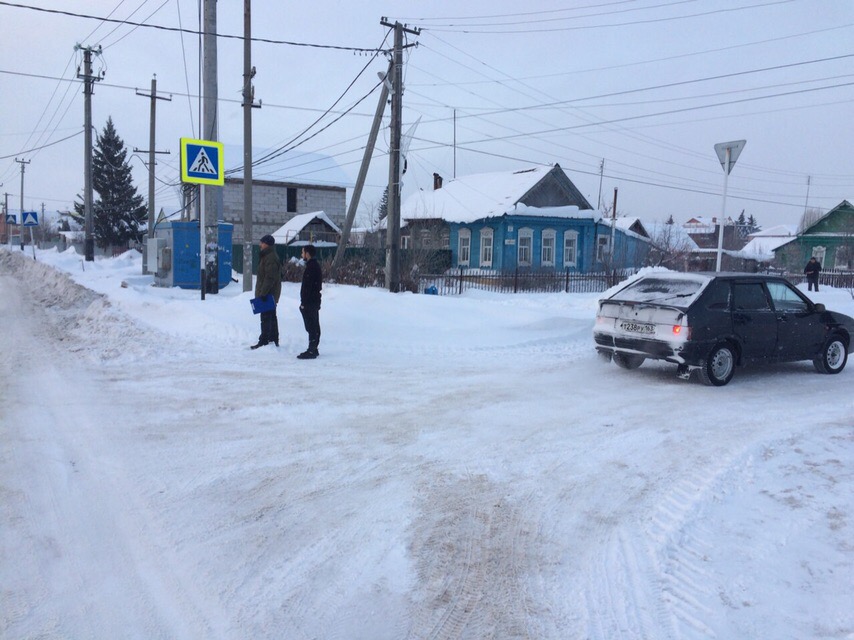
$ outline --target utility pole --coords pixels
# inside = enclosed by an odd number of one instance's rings
[[[252,108],[260,108],[260,104],[254,105],[254,87],[251,82],[257,72],[251,64],[251,0],[244,0],[244,53],[243,94],[244,135],[243,180],[244,197],[243,224],[243,292],[252,291],[252,249],[253,245],[252,232],[252,213],[253,209],[252,192],[253,180],[252,161]]]
[[[218,73],[217,0],[204,0],[203,71],[204,92],[203,99],[203,134],[201,138],[205,140],[218,141]],[[221,220],[222,216],[218,206],[221,202],[221,188],[213,189],[203,189],[206,198],[203,204],[207,219],[217,221]],[[209,212],[215,212],[216,216],[211,216]]]
[[[420,35],[420,30],[406,27],[398,21],[393,24],[382,18],[381,25],[394,28],[394,40],[392,84],[393,88],[391,110],[391,140],[390,149],[386,260],[386,285],[389,291],[396,293],[400,288],[400,197],[402,106],[403,84],[402,80],[403,60],[403,32]]]
[[[156,113],[156,100],[162,100],[171,101],[171,97],[157,96],[156,73],[151,80],[151,93],[147,94],[136,91],[136,95],[150,98],[150,126],[149,147],[147,151],[149,155],[148,167],[149,171],[148,190],[148,225],[147,236],[150,240],[154,235],[155,219],[155,154],[169,154],[168,151],[155,151]],[[148,261],[148,251],[146,245],[143,255],[143,274],[150,273],[147,267]],[[134,152],[144,153],[146,151],[134,148]]]
[[[25,166],[31,162],[15,158],[15,161],[21,165],[21,182],[20,205],[19,235],[21,252],[24,250],[23,219],[24,207],[24,182]]]
[[[392,72],[392,63],[390,63],[386,76],[382,76],[381,91],[368,141],[364,151],[362,161],[344,224],[339,244],[330,269],[332,276],[340,265],[346,248],[354,219],[360,200],[362,191],[380,127],[385,106],[387,102],[389,93],[389,77]]]
[[[4,199],[3,210],[3,227],[6,231],[6,240],[9,244],[9,248],[12,249],[12,232],[9,228],[9,224],[6,220],[9,216],[9,196],[8,192],[3,194]]]
[[[98,76],[92,76],[92,54],[100,55],[101,48],[84,47],[78,44],[75,48],[84,51],[84,71],[81,76],[78,68],[77,77],[84,81],[84,211],[85,218],[84,223],[84,249],[85,261],[94,261],[94,242],[92,165],[92,116],[91,97],[93,93],[94,82],[102,80],[103,72]]]
[[[7,234],[7,240],[9,248],[11,250],[12,242],[12,235],[9,223],[5,222],[5,227]],[[4,193],[4,222],[9,214],[8,201],[9,193]]]
[[[601,193],[602,191],[602,186],[604,170],[605,159],[603,158],[600,163],[600,174],[599,189],[597,203],[597,207],[600,211],[602,207]]]
[[[610,251],[610,259],[612,272],[615,268],[615,226],[617,207],[617,202],[618,188],[614,187],[614,193],[613,206],[611,222]]]

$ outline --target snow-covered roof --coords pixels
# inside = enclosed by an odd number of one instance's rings
[[[447,181],[441,188],[428,191],[420,191],[408,197],[401,207],[401,218],[410,220],[419,219],[439,219],[455,223],[470,223],[483,218],[500,217],[507,214],[517,214],[562,217],[592,217],[592,210],[580,214],[578,206],[552,207],[528,207],[517,203],[554,168],[552,167],[535,166],[520,170],[469,175]]]
[[[277,243],[282,244],[289,244],[293,242],[304,228],[316,219],[320,219],[329,225],[336,233],[340,233],[339,227],[322,211],[309,213],[296,215],[278,229],[272,234]]]
[[[254,166],[252,172],[252,181],[267,181],[342,187],[352,187],[354,183],[332,157],[320,153],[291,150],[286,153]],[[223,150],[226,170],[226,178],[243,179],[243,145],[226,145]],[[257,163],[266,156],[275,154],[276,150],[253,147],[253,161]]]
[[[777,225],[768,229],[755,232],[749,236],[750,240],[742,249],[734,254],[739,257],[756,260],[762,262],[768,262],[774,259],[774,250],[794,239],[797,234],[797,227],[790,225]]]
[[[791,237],[797,234],[797,225],[789,225],[781,224],[770,228],[751,233],[748,237],[752,238],[763,237]]]

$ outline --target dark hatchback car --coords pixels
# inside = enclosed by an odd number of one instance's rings
[[[854,319],[846,315],[826,310],[824,305],[814,303],[782,277],[756,274],[659,272],[642,276],[600,301],[594,329],[596,348],[601,355],[625,369],[636,369],[648,358],[668,361],[678,365],[677,374],[686,379],[694,369],[704,383],[721,387],[731,380],[736,366],[752,362],[778,362],[812,360],[817,371],[829,374],[839,373],[845,367],[854,331]]]

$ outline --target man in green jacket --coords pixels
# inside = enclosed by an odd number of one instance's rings
[[[273,296],[275,303],[278,304],[281,291],[281,265],[275,250],[275,239],[269,234],[260,238],[260,256],[255,288],[255,298],[263,297],[269,294]],[[261,333],[257,344],[251,346],[252,350],[272,343],[279,347],[279,335],[276,311],[275,306],[273,310],[260,313]]]

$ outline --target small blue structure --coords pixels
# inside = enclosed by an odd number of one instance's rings
[[[177,286],[186,289],[200,289],[200,236],[198,220],[189,222],[167,222],[158,225],[155,230],[155,237],[148,240],[148,260],[149,270],[155,274],[155,285],[166,287]],[[215,250],[217,275],[216,279],[217,289],[226,286],[231,282],[232,272],[232,244],[233,224],[220,222],[217,225],[217,239],[216,246],[210,243],[208,249],[211,253]],[[209,277],[209,291],[211,282]]]

